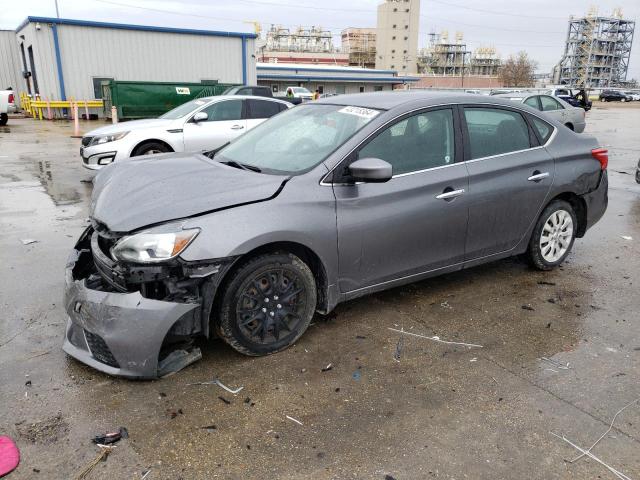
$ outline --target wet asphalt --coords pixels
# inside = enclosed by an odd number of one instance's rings
[[[79,165],[78,144],[68,123],[13,119],[0,130],[0,433],[14,437],[22,453],[22,463],[7,479],[72,479],[100,453],[90,438],[126,426],[130,438],[120,441],[105,462],[99,462],[87,479],[140,479],[148,471],[147,479],[507,479],[575,479],[616,478],[603,465],[587,458],[568,464],[579,452],[551,433],[561,435],[587,449],[606,431],[617,411],[640,396],[640,187],[632,177],[640,154],[640,104],[596,106],[587,116],[587,133],[595,134],[610,151],[610,205],[605,217],[576,244],[564,267],[548,273],[533,271],[519,259],[511,259],[424,281],[343,304],[328,317],[316,316],[311,327],[294,347],[263,359],[242,357],[217,339],[203,345],[203,360],[170,377],[155,381],[129,381],[112,378],[68,358],[61,349],[66,319],[61,304],[64,261],[85,224],[93,176]],[[592,453],[603,462],[633,478],[640,478],[640,402],[625,409]],[[478,349],[442,344],[424,338],[400,335],[389,328],[483,346]],[[214,385],[187,386],[216,378],[242,391],[235,396]],[[97,125],[82,124],[85,131]]]

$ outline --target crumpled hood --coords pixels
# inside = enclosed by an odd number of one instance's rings
[[[147,226],[247,203],[269,199],[277,193],[287,176],[269,175],[243,170],[225,165],[200,154],[188,153],[169,153],[145,157],[135,157],[114,163],[101,170],[95,177],[90,212],[91,218],[103,224],[112,232],[128,232]]]
[[[108,125],[98,128],[86,133],[84,136],[92,136],[110,134],[126,131],[137,130],[148,128],[163,128],[161,127],[169,128],[175,120],[155,118],[156,119],[147,119],[130,121]]]

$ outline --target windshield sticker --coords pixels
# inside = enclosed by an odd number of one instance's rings
[[[371,109],[351,106],[347,106],[337,111],[339,112],[357,116],[362,118],[371,119],[380,113],[379,111]]]

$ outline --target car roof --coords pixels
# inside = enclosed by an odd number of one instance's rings
[[[495,98],[498,96],[491,96],[472,94],[464,92],[442,92],[420,91],[415,90],[411,91],[394,91],[350,94],[340,95],[335,97],[323,98],[312,103],[315,104],[322,104],[352,106],[383,110],[388,110],[415,102],[419,102],[425,107],[447,103],[473,104],[474,103],[483,104],[490,103],[503,104],[509,106],[513,106],[513,102],[506,99]]]
[[[217,95],[219,96],[207,97],[202,98],[208,101],[212,100],[235,99],[249,99],[264,100],[271,101],[279,103],[290,104],[286,101],[275,97],[270,97],[250,95]]]
[[[549,95],[544,93],[522,92],[515,92],[513,93],[506,93],[498,94],[494,95],[494,97],[503,98],[521,98],[523,99],[531,96],[538,95],[544,95],[551,96]]]

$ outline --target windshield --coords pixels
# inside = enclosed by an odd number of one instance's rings
[[[208,103],[209,99],[195,99],[181,105],[167,112],[158,118],[174,120],[181,118],[187,115],[199,107],[203,106]]]
[[[297,173],[311,168],[323,161],[327,156],[378,115],[379,111],[360,107],[327,105],[316,105],[301,105],[287,110],[241,136],[217,154],[215,158],[223,162],[234,162],[257,168],[266,172],[289,173]]]
[[[303,87],[293,87],[292,90],[296,93],[309,93],[311,92],[307,89]]]

